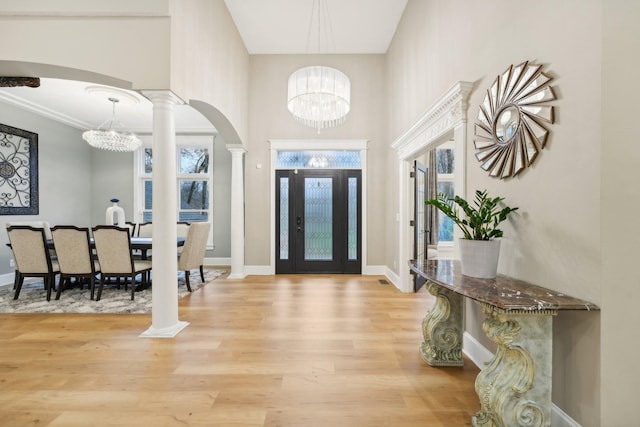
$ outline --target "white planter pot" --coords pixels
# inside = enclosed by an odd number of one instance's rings
[[[497,274],[498,261],[500,249],[500,240],[496,239],[484,241],[480,240],[459,239],[462,274],[467,276],[479,278],[495,278]]]

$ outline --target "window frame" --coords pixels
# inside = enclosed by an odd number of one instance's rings
[[[185,136],[178,135],[176,138],[176,198],[175,202],[177,219],[180,220],[180,211],[191,211],[188,209],[181,209],[180,181],[204,181],[208,183],[208,203],[207,212],[208,222],[213,223],[213,191],[214,147],[215,135],[193,135]],[[144,222],[144,212],[152,212],[152,209],[145,209],[145,181],[152,181],[153,172],[149,173],[145,172],[145,153],[146,149],[152,148],[152,139],[150,135],[141,137],[143,143],[139,149],[135,151],[134,162],[134,217],[136,222],[140,223]],[[208,172],[205,174],[183,173],[180,172],[181,163],[180,152],[183,148],[207,149],[209,153],[209,161]],[[207,244],[207,249],[211,250],[214,248],[213,233],[213,227],[211,227]]]
[[[452,173],[445,174],[441,173],[437,173],[437,183],[440,184],[441,182],[452,183],[454,190],[455,195],[455,168]],[[454,157],[454,168],[455,166],[455,158],[457,154],[455,148],[455,141],[451,140],[443,143],[437,146],[435,150],[452,150]],[[438,240],[438,247],[447,248],[453,248],[454,244],[454,240],[448,241],[442,241]],[[440,211],[438,211],[438,215],[445,215]],[[453,227],[455,230],[455,223]]]

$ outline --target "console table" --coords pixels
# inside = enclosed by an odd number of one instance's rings
[[[433,307],[427,314],[422,322],[424,340],[420,348],[421,357],[431,366],[462,366],[463,298],[469,298],[480,304],[486,316],[482,329],[497,346],[497,350],[491,362],[479,373],[475,383],[475,389],[480,400],[481,410],[472,418],[473,426],[481,427],[551,426],[552,326],[552,316],[556,315],[558,310],[600,310],[594,304],[519,280],[500,275],[495,279],[480,279],[462,275],[458,261],[435,259],[408,263],[412,271],[428,280],[424,286],[436,299]]]

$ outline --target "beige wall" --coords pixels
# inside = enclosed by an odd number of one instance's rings
[[[509,206],[520,206],[518,213],[504,228],[505,235],[499,268],[500,272],[564,293],[601,304],[600,214],[601,86],[602,2],[593,0],[519,2],[517,8],[509,0],[495,0],[482,2],[410,0],[387,57],[388,88],[390,109],[389,140],[394,140],[458,80],[477,83],[470,96],[466,179],[467,193],[486,188],[492,194],[504,196]],[[475,159],[472,143],[474,122],[487,87],[511,64],[517,64],[525,60],[541,63],[555,78],[554,87],[557,93],[557,122],[552,128],[551,140],[532,168],[513,180],[490,179]],[[598,313],[578,314],[563,313],[554,321],[554,402],[583,426],[599,426],[600,412],[600,383],[599,374],[600,320]],[[466,329],[491,349],[481,329],[482,314],[469,303]],[[397,225],[389,220],[387,234],[390,246],[396,241]],[[387,191],[394,191],[398,187],[397,179]]]
[[[637,188],[640,178],[640,147],[637,130],[638,116],[638,100],[640,96],[640,82],[638,75],[640,44],[640,2],[624,0],[603,0],[603,56],[602,95],[601,197],[602,275],[602,426],[625,426],[638,425],[638,387],[640,376],[636,367],[640,346],[637,341],[640,316],[638,305],[640,298],[640,280],[637,273],[640,233],[637,223],[640,206],[640,193]]]
[[[187,102],[196,101],[204,102],[218,110],[215,115],[208,114],[209,110],[201,111],[218,129],[228,144],[244,144],[248,138],[248,88],[249,56],[223,0],[172,0],[171,43],[171,89]]]
[[[245,196],[246,218],[245,226],[246,238],[245,259],[248,266],[267,266],[270,262],[270,219],[269,210],[272,191],[270,187],[270,156],[268,139],[369,139],[368,160],[368,242],[367,253],[369,265],[384,265],[384,235],[377,231],[383,229],[385,221],[383,206],[387,203],[384,183],[387,178],[384,164],[386,152],[384,137],[385,122],[384,115],[384,55],[337,55],[317,57],[302,55],[251,55],[249,119],[251,125],[245,160]],[[334,67],[345,73],[351,80],[351,110],[344,125],[322,131],[320,135],[313,129],[299,124],[287,110],[287,83],[290,74],[298,68],[318,64]],[[262,165],[261,169],[255,168],[258,163]]]

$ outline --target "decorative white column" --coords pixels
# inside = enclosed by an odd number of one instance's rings
[[[157,91],[144,91],[143,94],[153,102],[153,191],[153,218],[152,273],[153,277],[152,294],[152,326],[140,336],[143,337],[172,338],[189,324],[178,320],[177,263],[177,215],[176,211],[177,189],[175,127],[174,106],[181,101],[169,91],[159,90]]]
[[[244,182],[243,178],[244,174],[243,160],[243,156],[246,151],[241,144],[229,144],[225,147],[231,152],[232,156],[231,201],[231,269],[228,279],[241,279],[246,277],[244,269],[244,252],[245,246],[244,223],[245,216],[244,207]]]

